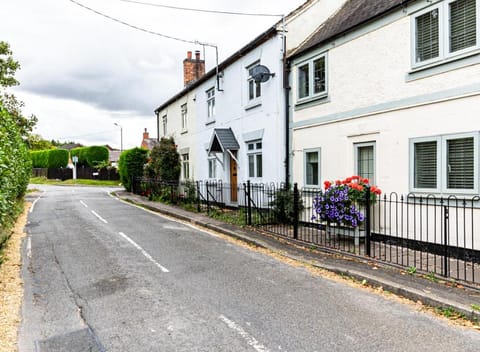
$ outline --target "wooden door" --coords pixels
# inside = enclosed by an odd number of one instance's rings
[[[231,202],[237,202],[237,164],[235,160],[230,155],[230,179],[231,191],[230,198]]]

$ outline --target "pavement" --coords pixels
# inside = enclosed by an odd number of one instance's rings
[[[123,200],[176,219],[235,238],[254,246],[264,248],[287,258],[311,265],[367,284],[372,287],[380,287],[384,290],[434,308],[448,308],[464,315],[468,319],[476,322],[480,322],[480,287],[470,287],[441,280],[435,282],[427,279],[422,273],[412,274],[406,273],[405,268],[395,267],[373,259],[355,256],[345,253],[319,247],[313,248],[311,244],[271,234],[257,232],[252,229],[245,228],[225,223],[207,216],[206,214],[190,212],[179,207],[151,201],[146,198],[126,191],[121,190],[113,192],[117,197]]]

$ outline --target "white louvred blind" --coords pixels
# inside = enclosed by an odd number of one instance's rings
[[[428,141],[428,142],[415,143],[414,150],[415,163],[414,172],[414,187],[422,189],[433,189],[437,188],[437,141]]]
[[[470,47],[475,46],[477,42],[476,37],[477,37],[476,12],[476,0],[457,0],[449,4],[450,36],[450,52],[454,52],[460,50]]]
[[[420,62],[435,58],[439,56],[439,12],[437,8],[415,18],[416,38],[416,62]]]
[[[463,138],[459,139],[447,140],[447,185],[449,189],[474,189],[474,138]]]

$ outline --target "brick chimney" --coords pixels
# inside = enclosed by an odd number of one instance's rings
[[[145,128],[143,134],[143,140],[145,140],[149,139],[149,131],[148,133],[147,128]]]
[[[200,60],[200,52],[198,49],[195,53],[195,59],[192,58],[192,52],[190,51],[187,52],[187,58],[183,60],[184,70],[184,87],[194,82],[200,78],[205,74],[205,60]]]

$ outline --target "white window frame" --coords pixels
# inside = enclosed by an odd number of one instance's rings
[[[304,174],[304,185],[307,187],[311,187],[318,188],[322,186],[321,181],[321,148],[311,148],[307,149],[303,149],[303,156],[304,168],[303,166]],[[318,167],[317,171],[318,175],[318,184],[311,184],[306,181],[308,181],[307,176],[307,153],[317,153],[318,157]]]
[[[247,100],[249,105],[251,105],[261,101],[262,94],[262,90],[261,83],[259,82],[255,82],[253,78],[250,73],[250,70],[259,65],[260,65],[260,61],[257,61],[246,67],[247,73]],[[253,84],[253,98],[250,98],[250,88]],[[257,87],[259,87],[260,91],[260,95],[257,95]]]
[[[358,169],[359,155],[359,149],[363,147],[373,147],[373,178],[370,178],[370,184],[375,184],[376,182],[376,141],[370,141],[368,142],[364,142],[354,143],[355,152],[354,156],[354,174],[360,176],[359,167]]]
[[[215,157],[209,157],[208,160],[208,178],[211,179],[216,179],[217,177],[217,158]]]
[[[247,164],[247,174],[249,179],[263,179],[264,169],[263,146],[263,140],[259,140],[254,140],[246,142]],[[261,174],[259,177],[258,168],[258,161],[257,156],[260,155],[262,160],[261,163]],[[250,173],[250,156],[254,157],[253,158],[253,177]],[[250,149],[249,145],[250,147],[251,144],[254,148]],[[261,145],[261,147],[258,147],[259,142]]]
[[[296,64],[296,85],[297,87],[296,92],[297,102],[300,103],[311,100],[324,98],[328,96],[328,56],[326,52],[325,52],[302,61]],[[325,87],[324,91],[316,93],[314,91],[315,72],[314,67],[314,62],[323,57],[325,61],[324,65],[325,67]],[[308,75],[308,94],[304,97],[300,97],[300,68],[306,66],[304,65],[308,65],[309,70]]]
[[[414,13],[411,17],[411,63],[413,68],[416,68],[426,66],[437,63],[441,63],[466,54],[477,51],[480,47],[480,3],[476,1],[476,45],[454,52],[450,52],[450,39],[449,41],[450,29],[449,17],[450,4],[459,0],[448,0],[446,1],[441,1],[420,11]],[[416,59],[416,18],[437,8],[439,19],[439,56],[428,60],[417,62]]]
[[[165,116],[162,116],[162,120],[163,136],[166,137],[167,135],[167,115],[163,115]]]
[[[212,87],[206,91],[206,95],[207,101],[206,99],[207,111],[207,122],[211,122],[214,120],[216,112],[215,109],[215,102],[216,104],[215,97],[215,87]]]
[[[182,175],[184,180],[188,180],[190,177],[189,157],[189,153],[185,153],[181,155],[182,159]]]
[[[479,131],[475,132],[460,133],[410,139],[409,158],[410,189],[412,192],[425,193],[461,194],[470,195],[479,194]],[[447,174],[448,170],[447,159],[447,141],[464,138],[473,138],[474,150],[474,162],[473,167],[474,177],[473,175],[474,184],[473,189],[452,189],[447,187]],[[437,150],[437,187],[434,189],[414,188],[414,169],[415,165],[414,154],[415,143],[428,142],[430,141],[435,141]]]
[[[188,112],[187,105],[186,103],[182,105],[181,106],[181,113],[182,133],[184,133],[188,131]]]

